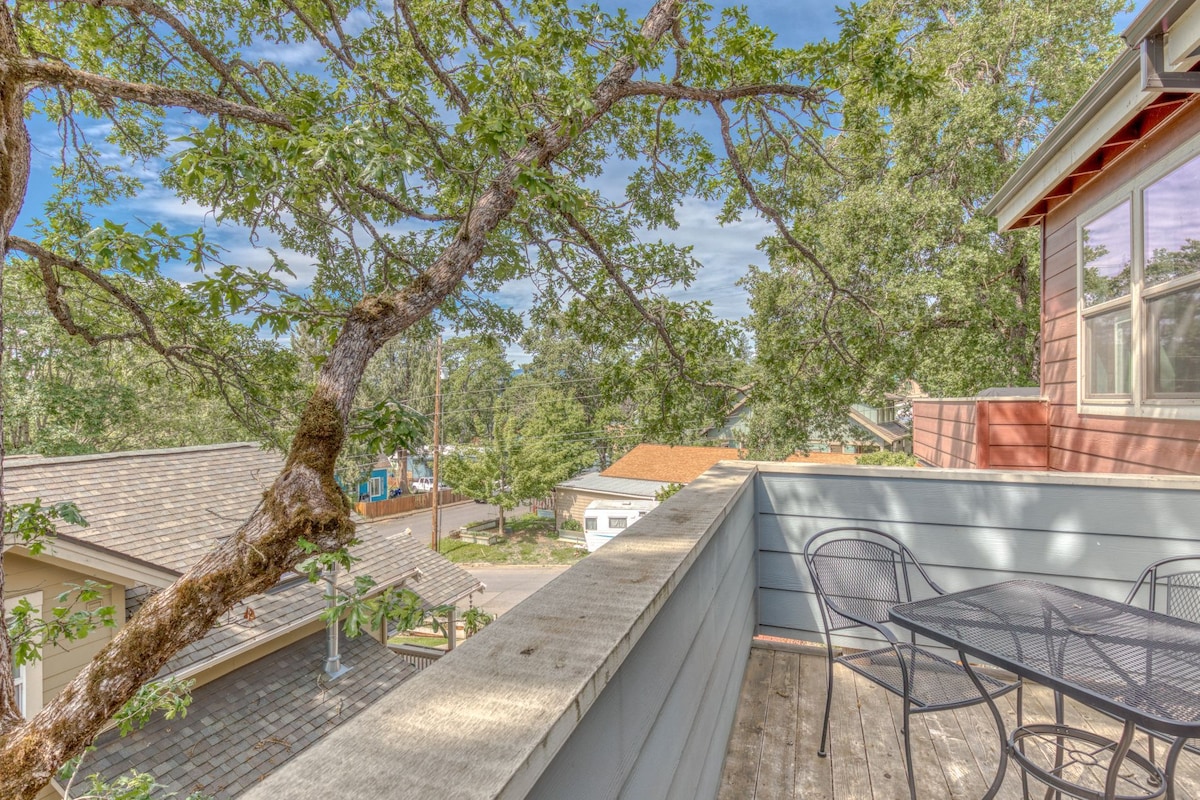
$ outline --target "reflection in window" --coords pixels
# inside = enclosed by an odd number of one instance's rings
[[[1125,307],[1112,312],[1096,315],[1085,320],[1088,360],[1088,395],[1093,396],[1103,395],[1112,396],[1128,396],[1131,390],[1131,321],[1129,308]]]
[[[1152,286],[1200,271],[1200,205],[1196,201],[1196,188],[1200,183],[1200,157],[1191,160],[1145,189],[1144,194],[1145,256],[1144,285]]]
[[[1083,294],[1085,306],[1092,306],[1130,293],[1131,234],[1131,204],[1127,201],[1083,227]]]
[[[627,527],[627,517],[609,517],[608,521],[610,529],[623,529]]]
[[[1200,396],[1200,286],[1192,287],[1157,298],[1147,303],[1151,336],[1151,360],[1150,371],[1151,395],[1156,396]]]

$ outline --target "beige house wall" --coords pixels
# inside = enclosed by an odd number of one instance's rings
[[[61,593],[81,585],[92,576],[47,563],[37,558],[21,555],[14,550],[4,554],[5,585],[4,598],[10,599],[37,591],[42,592],[43,616],[55,605],[55,598]],[[84,638],[73,642],[63,642],[43,652],[42,670],[42,687],[43,705],[50,702],[58,693],[113,637],[117,628],[97,628]],[[89,610],[112,605],[117,626],[123,625],[125,617],[125,586],[107,583],[101,599],[88,605]]]

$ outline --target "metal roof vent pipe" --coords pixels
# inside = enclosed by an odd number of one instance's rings
[[[341,664],[339,645],[340,645],[339,620],[335,613],[338,597],[338,567],[335,563],[324,575],[324,579],[330,587],[326,598],[331,618],[327,623],[327,651],[323,669],[330,680],[338,679],[352,669]]]

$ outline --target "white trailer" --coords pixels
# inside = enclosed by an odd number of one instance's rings
[[[631,500],[601,499],[590,502],[584,513],[584,534],[588,552],[594,552],[601,546],[659,505],[658,501],[650,500]]]

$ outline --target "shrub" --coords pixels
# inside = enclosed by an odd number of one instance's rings
[[[584,529],[579,521],[572,519],[565,519],[560,527],[563,530],[579,532]]]
[[[683,484],[672,482],[674,483],[669,483],[658,490],[655,494],[655,500],[659,502],[665,501],[683,488]]]
[[[878,451],[861,455],[856,458],[856,464],[860,465],[883,466],[917,466],[919,462],[914,456],[902,452]]]

